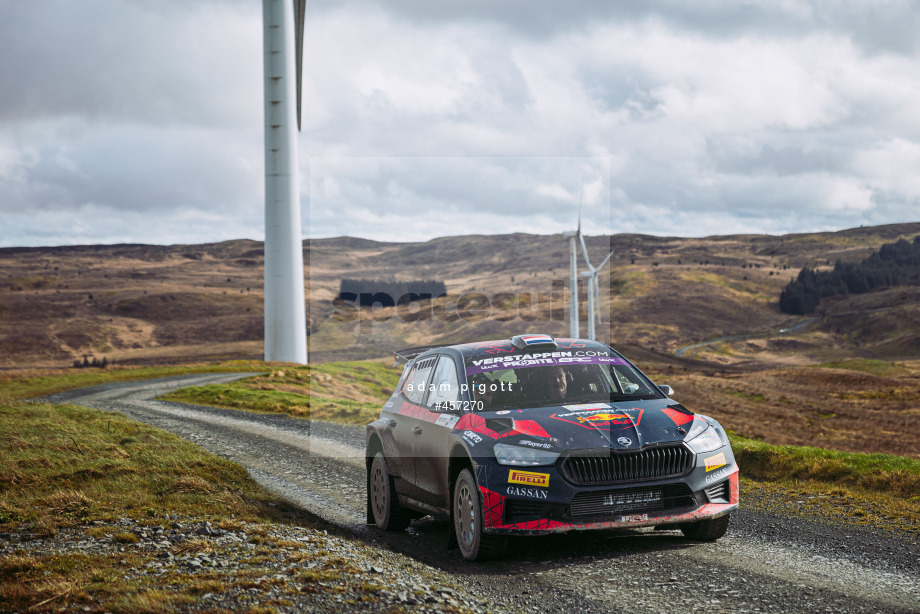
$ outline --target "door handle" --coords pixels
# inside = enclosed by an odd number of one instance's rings
[[[397,425],[397,421],[394,419],[392,419],[388,421],[388,426],[392,428],[395,428]]]
[[[412,432],[416,434],[421,434],[422,432],[422,428],[419,426],[415,426],[414,428],[413,426]]]

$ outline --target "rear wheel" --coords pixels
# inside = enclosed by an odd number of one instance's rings
[[[726,515],[711,519],[705,519],[689,524],[681,525],[680,528],[686,538],[696,541],[714,541],[724,536],[727,531],[730,520],[730,513]]]
[[[409,511],[399,506],[393,483],[393,479],[388,472],[383,452],[378,452],[373,459],[371,466],[368,487],[368,494],[375,524],[381,529],[388,531],[397,531],[407,528],[411,519],[411,515]]]
[[[506,544],[506,536],[484,534],[482,522],[482,506],[480,502],[480,493],[475,479],[469,469],[462,469],[455,483],[453,501],[454,528],[459,548],[463,557],[468,560],[475,561],[480,561],[499,557],[504,553]]]

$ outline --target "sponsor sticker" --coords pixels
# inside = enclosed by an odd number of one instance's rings
[[[472,431],[466,430],[462,436],[467,442],[474,445],[482,442],[482,437]]]
[[[704,459],[705,468],[707,472],[717,469],[726,465],[724,453],[720,453],[716,455],[708,458]]]
[[[548,487],[550,474],[523,471],[511,469],[508,476],[508,482],[511,483],[521,484],[531,486]]]
[[[540,488],[527,488],[515,486],[508,486],[505,493],[509,496],[520,497],[525,497],[537,499],[548,499],[548,491]]]
[[[535,442],[536,441],[526,440],[523,439],[518,441],[519,445],[531,446],[532,447],[544,449],[550,449],[554,446],[551,443]]]
[[[620,516],[619,522],[624,523],[648,521],[648,514],[639,514],[637,515]]]
[[[712,474],[706,475],[705,480],[706,484],[710,484],[718,480],[727,475],[729,472],[728,468],[722,468]]]
[[[453,428],[459,420],[460,418],[459,416],[447,414],[443,414],[439,416],[435,422],[435,424],[445,427],[449,428]]]
[[[604,410],[609,410],[612,406],[608,404],[604,403],[594,403],[592,404],[568,405],[563,406],[567,409],[574,412],[584,412]]]

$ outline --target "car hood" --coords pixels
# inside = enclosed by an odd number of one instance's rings
[[[515,410],[505,410],[467,414],[457,423],[456,428],[470,430],[505,443],[545,449],[563,450],[608,448],[616,450],[637,449],[648,445],[683,441],[690,430],[695,415],[682,407],[665,399],[642,401],[589,403]]]

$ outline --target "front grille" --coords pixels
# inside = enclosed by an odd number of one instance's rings
[[[669,484],[669,485],[591,492],[577,493],[571,502],[569,514],[573,518],[612,516],[625,513],[660,512],[696,507],[696,500],[686,484]]]
[[[705,493],[710,503],[730,503],[730,489],[729,483],[727,480],[723,482],[706,488]]]
[[[561,466],[562,475],[571,483],[582,485],[598,485],[647,480],[665,479],[682,475],[692,468],[694,457],[693,453],[682,445],[650,448],[635,452],[612,452],[602,455],[577,454],[566,457]]]

